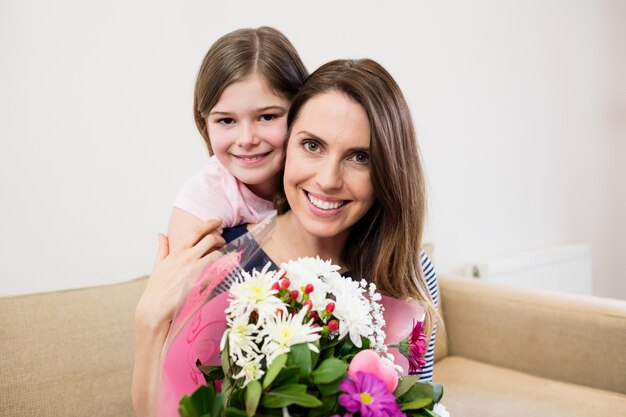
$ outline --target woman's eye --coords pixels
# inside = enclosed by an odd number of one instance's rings
[[[260,116],[259,120],[264,121],[270,121],[275,119],[276,117],[275,115],[271,114],[265,114],[261,116]]]
[[[353,160],[359,164],[368,164],[369,162],[369,155],[365,153],[358,153],[353,156]]]
[[[312,141],[305,141],[303,144],[304,147],[307,151],[312,152],[316,152],[319,150],[319,146],[316,142]]]
[[[225,125],[230,125],[235,123],[235,120],[232,118],[223,118],[219,120],[218,119],[218,123]]]

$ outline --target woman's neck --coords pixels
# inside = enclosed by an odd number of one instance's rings
[[[343,235],[330,238],[322,238],[312,235],[303,228],[291,211],[279,216],[276,218],[276,226],[270,240],[264,246],[264,250],[273,261],[278,264],[302,257],[313,257],[318,256],[325,260],[332,260],[333,264],[339,265],[343,268],[348,267],[343,263],[342,255],[348,236],[347,232]]]

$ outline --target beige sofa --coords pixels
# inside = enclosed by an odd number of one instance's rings
[[[443,312],[446,322],[449,342],[447,348],[439,340],[435,370],[435,380],[444,384],[444,401],[453,417],[492,416],[626,416],[626,302],[521,290],[468,280],[442,277],[440,281]],[[119,284],[34,295],[0,298],[0,353],[0,416],[132,416],[130,385],[133,356],[133,309],[147,281],[143,278]]]

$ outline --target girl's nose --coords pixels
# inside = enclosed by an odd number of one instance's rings
[[[245,123],[241,125],[241,128],[239,134],[236,140],[236,144],[244,148],[249,148],[257,145],[261,142],[257,135],[256,130],[253,125]]]

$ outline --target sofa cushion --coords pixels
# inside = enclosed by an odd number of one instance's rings
[[[133,412],[130,398],[130,390],[134,349],[134,308],[146,284],[146,279],[138,279],[120,284],[14,297],[0,298],[0,316],[2,320],[0,335],[2,358],[0,362],[0,415],[7,417],[20,416],[133,416]]]
[[[519,288],[478,280],[439,277],[450,354],[555,380],[626,394],[626,303],[622,300],[568,294]]]
[[[504,416],[511,417],[522,417],[535,416],[550,417],[555,416],[582,417],[607,415],[616,416],[626,416],[626,395],[553,380],[456,356],[448,356],[435,364],[434,381],[444,385],[444,394],[442,402],[450,412],[451,416],[476,417]]]

